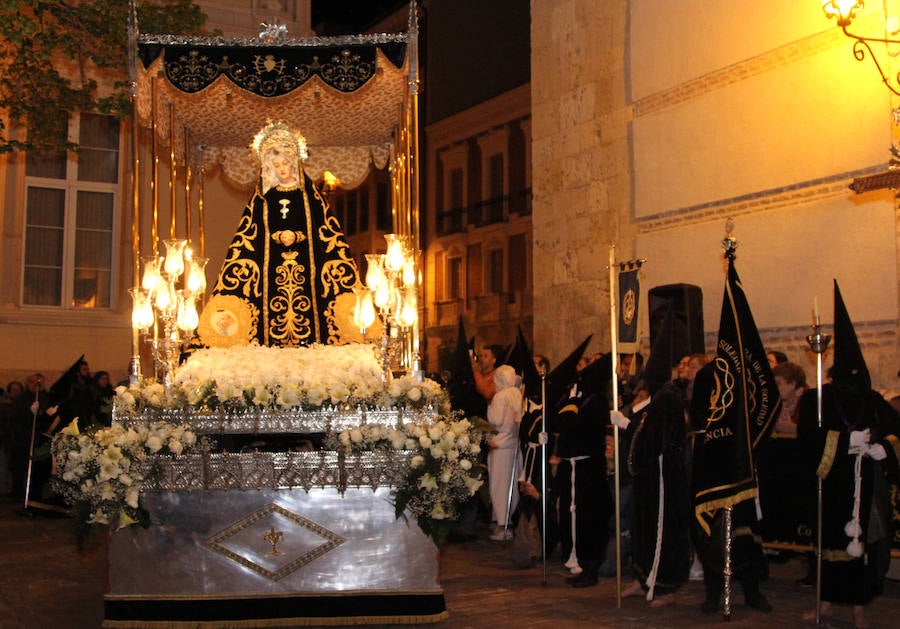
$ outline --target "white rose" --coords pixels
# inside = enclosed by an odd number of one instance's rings
[[[417,387],[411,387],[407,393],[407,396],[411,401],[416,402],[421,399],[422,395],[421,390]]]
[[[183,446],[181,442],[177,440],[173,439],[169,441],[168,446],[169,449],[173,454],[178,455],[182,454]]]
[[[435,490],[437,487],[437,481],[433,475],[425,473],[420,479],[418,486],[423,489],[430,490]]]
[[[463,477],[464,483],[469,491],[469,495],[474,495],[482,485],[483,481],[466,475]]]
[[[430,448],[432,445],[432,441],[428,436],[424,435],[420,437],[419,438],[419,445],[423,448]]]
[[[424,457],[420,455],[416,455],[412,457],[410,463],[410,467],[414,469],[418,468],[424,465],[425,461]]]
[[[157,453],[163,446],[162,440],[156,435],[149,435],[145,443],[145,447],[153,453]]]
[[[460,459],[459,464],[460,468],[467,471],[471,469],[472,467],[472,462],[467,459]]]
[[[126,492],[125,497],[125,501],[130,507],[134,508],[138,508],[139,500],[139,487],[132,485]]]
[[[357,428],[355,428],[350,430],[350,440],[354,443],[361,443],[363,439],[362,432]]]

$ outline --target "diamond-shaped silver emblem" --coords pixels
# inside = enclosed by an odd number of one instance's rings
[[[346,541],[343,537],[312,521],[275,503],[271,504],[234,523],[206,540],[204,544],[207,548],[273,581],[277,581],[327,553]]]

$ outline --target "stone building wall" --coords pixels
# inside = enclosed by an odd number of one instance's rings
[[[737,266],[766,346],[784,351],[814,376],[814,364],[806,345],[813,300],[817,297],[828,332],[832,321],[832,279],[838,280],[877,386],[886,389],[900,385],[897,379],[897,212],[889,190],[857,195],[846,188],[855,177],[885,169],[891,140],[891,101],[871,63],[854,61],[850,43],[816,4],[769,1],[746,6],[702,0],[661,3],[650,0],[532,0],[532,85],[534,156],[534,278],[535,348],[559,360],[588,333],[594,333],[592,352],[609,350],[608,245],[615,242],[617,259],[646,258],[643,289],[679,282],[701,286],[707,351],[714,347],[724,283],[721,244],[726,218],[734,218],[739,244]],[[876,7],[860,17],[860,28],[883,22]],[[644,313],[641,325],[646,340],[649,327]]]

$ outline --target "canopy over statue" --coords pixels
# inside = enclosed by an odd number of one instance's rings
[[[358,283],[358,273],[339,223],[301,165],[307,154],[306,139],[282,122],[267,124],[255,137],[252,147],[262,169],[259,182],[240,219],[236,232],[227,252],[212,295],[201,316],[198,332],[203,344],[220,347],[253,342],[269,346],[297,346],[315,343],[333,344],[349,341],[352,310],[355,300],[352,290]]]

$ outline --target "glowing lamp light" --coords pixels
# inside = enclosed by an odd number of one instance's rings
[[[391,292],[390,288],[386,282],[382,282],[375,288],[373,300],[376,307],[380,309],[383,309],[387,307],[391,300]]]
[[[326,170],[323,174],[323,178],[325,185],[328,190],[332,190],[340,184],[340,180],[331,172]]]
[[[404,287],[408,287],[413,286],[416,280],[415,264],[415,260],[411,255],[405,262],[403,267],[402,280]]]
[[[164,270],[167,275],[174,277],[178,277],[184,272],[185,262],[185,257],[184,252],[187,242],[184,240],[176,240],[172,239],[163,241],[166,247],[166,254],[164,264]]]
[[[372,294],[370,291],[366,291],[361,304],[360,317],[362,327],[367,329],[371,327],[376,318],[376,312]]]
[[[148,294],[152,294],[162,282],[159,269],[161,258],[154,256],[144,258],[144,263],[142,281],[141,286]]]
[[[384,256],[379,254],[366,254],[367,265],[366,280],[366,286],[373,291],[377,290],[378,286],[386,282],[383,267],[383,260]]]
[[[385,238],[387,242],[387,250],[384,261],[384,267],[391,272],[397,272],[404,268],[405,260],[404,246],[402,240],[395,234],[386,234]]]
[[[857,12],[863,8],[864,4],[861,0],[822,0],[822,8],[828,18],[834,17],[837,21],[837,24],[842,27],[848,26],[856,16]]]
[[[179,312],[177,320],[177,325],[182,331],[191,332],[196,329],[199,323],[199,315],[197,310],[195,301],[193,297],[181,299],[179,305]]]
[[[205,268],[208,262],[208,258],[197,258],[190,260],[187,279],[185,285],[186,289],[192,294],[203,293],[206,287],[206,281]]]
[[[404,295],[398,311],[397,318],[398,324],[405,327],[411,327],[416,321],[418,316],[417,307],[417,299],[415,289],[407,289]]]

